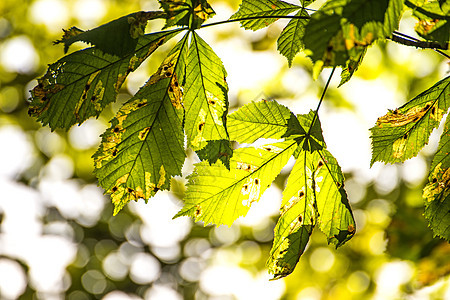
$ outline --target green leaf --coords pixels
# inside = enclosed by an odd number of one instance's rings
[[[341,73],[341,80],[338,87],[339,87],[348,82],[359,67],[367,51],[367,50],[366,46],[361,50],[360,54],[354,57],[350,57],[346,62],[346,65],[343,69]]]
[[[255,19],[244,20],[240,21],[242,27],[248,29],[257,30],[268,26],[278,19],[273,16],[285,16],[301,8],[302,7],[279,0],[243,0],[240,6],[238,11],[230,17],[230,20],[234,19],[238,19],[255,18]]]
[[[449,22],[450,18],[449,13],[450,8],[450,4],[440,4],[437,0],[429,2],[421,3],[416,6],[410,4],[409,6],[413,8],[413,15],[419,20],[415,27],[416,32],[422,37],[428,40],[436,41],[443,46],[449,42],[450,38],[450,24]]]
[[[311,51],[310,57],[314,62],[318,62],[324,66],[346,66],[349,59],[357,61],[363,49],[372,44],[375,40],[389,37],[394,30],[398,28],[399,20],[403,10],[403,0],[337,0],[327,2],[323,7],[312,15],[310,21],[306,27],[304,38],[305,48]]]
[[[70,45],[75,42],[80,41],[92,44],[105,53],[122,57],[134,51],[138,43],[138,38],[144,35],[145,28],[148,20],[156,19],[165,17],[165,13],[161,11],[148,11],[150,12],[139,11],[122,17],[93,29],[86,31],[73,27],[68,30],[64,30],[64,35],[62,39],[55,42],[55,44],[64,43],[64,52],[66,53]]]
[[[169,189],[171,176],[181,175],[181,170],[185,157],[183,127],[183,108],[181,102],[181,90],[178,80],[184,76],[185,60],[188,36],[186,34],[183,39],[177,44],[156,72],[134,97],[125,103],[111,122],[111,126],[102,136],[102,141],[100,147],[94,155],[95,171],[100,185],[111,195],[112,201],[115,206],[114,214],[118,213],[130,200],[147,199],[155,194],[158,190]]]
[[[274,241],[267,264],[269,268],[269,272],[274,274],[274,280],[289,275],[294,269],[307,244],[314,227],[318,226],[327,237],[328,243],[334,244],[336,248],[342,245],[355,234],[355,223],[344,187],[344,176],[335,158],[325,148],[318,118],[317,118],[311,131],[313,137],[303,139],[298,147],[298,153],[296,162],[288,180],[281,206],[281,215],[274,231]],[[304,128],[309,128],[313,120],[314,112],[312,111],[307,115],[298,116],[300,122]]]
[[[448,115],[446,121],[444,129],[439,144],[438,149],[433,159],[429,176],[429,183],[425,186],[423,196],[425,200],[425,216],[429,221],[429,225],[435,234],[450,242],[450,159],[449,151],[450,147],[450,115]]]
[[[194,32],[192,36],[187,59],[186,72],[186,81],[183,86],[184,90],[184,96],[183,101],[186,112],[185,123],[185,130],[188,141],[188,146],[195,150],[198,150],[206,146],[207,142],[213,140],[228,140],[228,135],[226,129],[226,115],[228,108],[228,101],[227,97],[228,87],[226,81],[226,72],[220,59],[203,39]]]
[[[213,17],[216,14],[212,8],[206,0],[160,0],[161,6],[164,10],[167,15],[166,23],[164,29],[172,26],[188,26],[192,29],[196,29],[200,28],[201,24],[209,18]]]
[[[388,112],[385,116],[378,118],[376,126],[370,129],[372,134],[372,155],[371,166],[376,161],[381,161],[389,163],[402,162],[417,155],[420,150],[428,143],[429,136],[434,128],[438,127],[443,115],[447,112],[450,105],[450,76],[436,83],[436,84],[411,100],[401,107],[393,111]]]
[[[129,73],[137,69],[142,62],[160,46],[177,34],[179,30],[149,34],[138,39],[138,43],[134,53],[119,57],[105,53],[95,48],[90,48],[75,52],[62,58],[57,62],[50,65],[45,75],[38,79],[38,85],[31,91],[32,99],[28,112],[44,125],[49,125],[51,129],[62,128],[68,129],[76,123],[80,124],[90,117],[99,115],[108,104],[114,101],[119,90]]]
[[[311,188],[311,184],[307,185],[308,179],[305,170],[307,164],[311,166],[311,162],[304,160],[310,158],[305,155],[301,155],[297,160],[289,176],[286,188],[283,193],[280,216],[278,221],[274,230],[274,240],[267,264],[270,273],[274,275],[274,279],[278,279],[286,276],[292,273],[309,240],[309,238],[317,221],[317,209],[314,196],[314,192]]]
[[[304,48],[303,42],[302,42],[306,24],[308,23],[308,19],[300,19],[296,18],[290,20],[286,27],[282,31],[277,41],[277,48],[279,52],[287,58],[289,66],[290,68],[292,65],[292,61],[295,56],[300,50]],[[294,16],[300,16],[309,17],[308,13],[303,8]]]
[[[296,121],[292,121],[291,119],[296,119],[289,109],[275,101],[263,100],[264,101],[255,102],[248,104],[228,116],[228,131],[230,135],[230,139],[237,141],[240,143],[251,143],[255,141],[259,138],[269,138],[278,139],[283,137],[289,129],[293,130],[299,134],[304,133],[304,129],[300,127]]]
[[[258,201],[263,193],[267,189],[289,159],[296,147],[295,141],[292,140],[263,146],[259,148],[240,148],[234,151],[229,170],[220,162],[210,166],[207,162],[198,163],[190,176],[185,197],[185,204],[181,211],[174,217],[187,216],[194,217],[196,221],[204,221],[205,225],[210,223],[218,225],[224,224],[231,225],[238,217],[246,215],[252,203]]]
[[[233,155],[233,152],[230,140],[215,140],[213,141],[208,141],[207,145],[203,148],[197,151],[196,152],[198,156],[201,160],[207,160],[211,165],[215,163],[219,159],[226,168],[230,170],[230,160]]]

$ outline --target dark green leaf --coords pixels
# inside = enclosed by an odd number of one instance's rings
[[[279,0],[243,0],[240,6],[238,11],[229,18],[232,19],[250,19],[240,21],[242,27],[248,29],[257,30],[268,26],[278,19],[273,16],[285,16],[301,8],[302,7]]]
[[[184,76],[185,60],[188,35],[186,35],[175,47],[164,61],[157,71],[132,99],[122,106],[116,116],[111,122],[111,126],[102,136],[102,143],[94,155],[95,165],[95,172],[99,181],[99,185],[103,187],[107,193],[111,194],[112,201],[115,206],[114,214],[118,213],[130,200],[147,199],[155,194],[158,190],[169,189],[171,176],[181,175],[181,170],[185,157],[183,127],[183,108],[181,103],[182,95],[178,80]]]
[[[54,43],[64,43],[64,52],[67,52],[69,46],[75,42],[80,41],[92,44],[105,53],[122,57],[134,51],[138,43],[138,38],[144,35],[145,28],[148,20],[165,17],[165,13],[160,11],[148,11],[150,12],[139,11],[122,17],[93,29],[86,31],[73,27],[68,30],[64,30],[64,34],[63,38]]]
[[[417,155],[420,150],[428,143],[429,136],[434,128],[438,127],[443,115],[447,112],[450,105],[450,76],[449,76],[414,98],[401,107],[393,111],[388,112],[385,116],[378,118],[376,126],[370,129],[372,134],[372,156],[371,165],[376,161],[381,161],[389,163],[401,162]]]
[[[211,141],[208,141],[207,145],[203,148],[197,151],[196,152],[198,156],[201,160],[207,160],[210,164],[214,164],[219,159],[226,168],[230,170],[230,160],[233,155],[233,151],[229,140],[215,140]]]
[[[324,66],[346,66],[349,59],[358,61],[362,51],[376,40],[389,37],[394,30],[398,27],[400,17],[403,10],[403,0],[337,0],[327,2],[322,8],[313,14],[311,19],[306,27],[304,38],[305,47],[312,52],[310,56],[314,62],[318,62]]]
[[[80,124],[90,117],[99,115],[108,104],[114,101],[119,90],[129,73],[137,69],[141,63],[159,47],[180,31],[170,31],[145,35],[139,39],[134,53],[119,57],[104,53],[96,48],[90,48],[75,52],[50,65],[46,74],[38,80],[38,84],[32,91],[32,101],[29,108],[29,114],[35,117],[45,125],[49,124],[51,129],[62,128],[68,129],[75,124]]]

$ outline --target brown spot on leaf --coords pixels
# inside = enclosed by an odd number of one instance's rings
[[[254,181],[257,186],[259,183],[259,179],[256,178]]]
[[[133,193],[135,191],[131,188],[127,188],[127,192],[129,193]]]
[[[150,127],[147,127],[145,128],[139,132],[138,137],[140,140],[144,140],[145,139],[147,135],[150,130]]]
[[[302,191],[300,191],[299,196],[300,198],[304,196],[306,194]]]
[[[435,183],[438,181],[437,178],[433,178],[432,182]]]
[[[201,122],[198,126],[198,130],[201,131],[202,131],[205,124],[205,122]]]
[[[120,129],[117,125],[115,128],[114,126],[113,132],[116,133],[120,132]]]
[[[112,193],[113,193],[117,191],[118,190],[117,186],[115,186],[111,189]]]
[[[318,164],[318,168],[320,168],[324,165],[323,161],[320,160]]]
[[[112,156],[116,156],[118,152],[117,148],[116,150],[115,148],[113,152],[112,151]]]
[[[302,216],[299,216],[298,218],[298,222],[301,223],[302,221]]]
[[[197,218],[198,217],[201,215],[202,211],[201,207],[200,205],[196,205],[196,208],[194,214]]]
[[[355,226],[353,224],[349,224],[351,225],[348,225],[348,230],[350,233],[354,233],[355,231]]]

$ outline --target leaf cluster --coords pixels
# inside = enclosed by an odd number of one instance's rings
[[[279,220],[275,228],[274,242],[267,265],[275,279],[291,274],[304,250],[314,228],[318,227],[327,237],[329,243],[339,248],[355,234],[356,226],[344,187],[344,177],[336,160],[326,148],[318,115],[327,86],[316,110],[304,115],[295,115],[287,108],[274,101],[262,101],[246,105],[229,115],[227,73],[219,57],[197,32],[203,27],[238,21],[246,29],[257,30],[268,26],[280,18],[290,19],[277,40],[278,51],[287,58],[290,67],[299,51],[304,51],[314,63],[316,75],[325,67],[342,67],[341,85],[349,80],[362,62],[368,47],[377,41],[392,38],[405,7],[411,8],[418,21],[416,31],[424,38],[445,46],[448,42],[448,4],[444,1],[364,0],[342,0],[328,1],[317,11],[307,8],[313,1],[303,0],[297,5],[278,0],[243,0],[238,11],[226,21],[202,25],[216,13],[206,0],[160,0],[162,10],[133,13],[88,31],[74,27],[64,31],[64,37],[55,43],[63,43],[65,52],[75,41],[90,43],[92,47],[70,53],[51,65],[32,92],[29,114],[52,129],[61,128],[67,129],[101,113],[106,106],[114,101],[127,76],[136,69],[163,44],[183,32],[183,36],[169,52],[156,71],[131,99],[121,107],[102,136],[102,142],[93,157],[99,185],[110,195],[117,214],[129,201],[152,198],[158,191],[170,189],[171,178],[180,174],[186,155],[185,145],[195,151],[200,159],[189,179],[184,207],[175,217],[190,216],[207,224],[231,224],[241,216],[245,216],[252,204],[259,199],[291,157],[296,159],[283,194]],[[416,155],[427,142],[430,134],[449,109],[450,81],[447,77],[401,107],[380,118],[372,129],[373,155],[372,161],[399,162]],[[448,240],[450,235],[448,149],[449,122],[448,118],[430,173],[430,181],[424,190],[427,217],[434,232]],[[231,142],[252,143],[261,138],[279,139],[279,142],[257,147],[243,147],[233,150]],[[164,31],[145,34],[147,21],[160,18],[165,20]]]

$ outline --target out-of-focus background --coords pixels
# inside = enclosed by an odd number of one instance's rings
[[[99,136],[108,126],[108,121],[121,104],[139,89],[159,64],[174,42],[157,51],[145,64],[129,76],[115,103],[97,119],[91,119],[67,132],[43,127],[27,114],[29,92],[36,84],[36,78],[44,74],[47,65],[63,56],[63,46],[51,43],[61,37],[61,29],[73,26],[88,29],[137,10],[156,10],[159,6],[156,0],[137,1],[113,0],[1,0],[0,5],[0,299],[13,299],[296,299],[450,299],[450,244],[434,238],[423,216],[422,191],[432,155],[436,149],[440,131],[434,132],[429,144],[417,157],[402,164],[369,166],[371,152],[368,129],[374,125],[378,117],[399,106],[444,77],[449,70],[448,60],[430,50],[421,50],[388,42],[378,44],[370,48],[362,66],[351,81],[338,89],[339,77],[335,76],[320,113],[325,138],[329,149],[338,160],[346,176],[346,186],[357,224],[357,232],[353,239],[337,250],[327,246],[325,237],[317,230],[293,274],[282,280],[270,281],[265,265],[271,245],[283,188],[292,160],[245,218],[241,218],[231,227],[204,227],[187,218],[171,219],[182,204],[184,177],[174,178],[171,192],[161,192],[146,204],[142,201],[130,204],[116,216],[112,218],[112,204],[96,184],[91,156],[100,142]],[[318,80],[312,81],[312,66],[308,58],[298,54],[291,69],[276,49],[276,39],[286,22],[280,21],[258,32],[244,31],[235,23],[201,29],[199,33],[221,57],[228,72],[230,110],[254,100],[276,99],[296,113],[306,113],[315,107],[330,70],[325,70]],[[225,20],[238,8],[239,0],[211,0],[217,14],[211,21]],[[414,19],[406,14],[399,31],[413,36]],[[197,157],[190,152],[182,173],[189,174]],[[147,31],[159,31],[163,23],[159,21],[151,21]],[[87,46],[73,45],[72,51]]]

